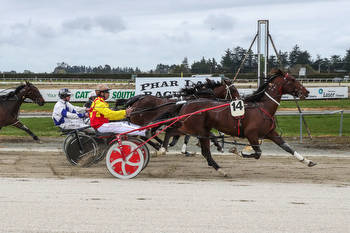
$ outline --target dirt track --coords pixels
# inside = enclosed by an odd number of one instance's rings
[[[349,232],[348,217],[350,213],[350,157],[345,152],[335,158],[334,152],[345,146],[334,143],[333,147],[326,143],[307,144],[297,149],[308,151],[316,151],[322,156],[308,156],[319,165],[309,168],[279,150],[280,155],[276,154],[271,145],[264,143],[266,149],[261,160],[247,159],[232,155],[217,155],[213,157],[228,173],[231,177],[224,178],[207,165],[202,156],[186,157],[179,153],[160,157],[152,157],[148,167],[132,180],[119,180],[110,175],[103,161],[89,168],[72,167],[66,160],[63,152],[50,152],[24,151],[40,147],[27,140],[1,140],[0,149],[9,149],[10,151],[0,150],[0,232],[151,232],[199,232],[203,233],[224,232],[267,232],[326,232]],[[57,150],[57,142],[47,142],[39,146],[50,149],[47,145],[56,145]],[[325,154],[334,155],[328,158]]]
[[[206,162],[202,156],[186,157],[182,155],[169,155],[161,157],[152,157],[148,167],[139,174],[136,179],[143,178],[163,178],[193,180],[209,180],[260,181],[290,183],[308,183],[337,184],[341,185],[346,183],[350,183],[350,157],[339,158],[325,157],[310,157],[319,164],[312,168],[308,168],[291,157],[281,156],[271,156],[265,155],[260,160],[250,159],[244,159],[240,157],[232,155],[213,156],[214,158],[225,170],[229,174],[229,178],[224,178],[213,169],[207,166]],[[63,153],[47,152],[0,152],[0,177],[54,178],[113,178],[106,169],[105,162],[101,161],[100,163],[88,168],[73,167],[67,162]]]

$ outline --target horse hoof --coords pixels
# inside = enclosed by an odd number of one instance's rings
[[[229,152],[235,154],[239,155],[238,151],[236,147],[234,147],[230,149]]]
[[[318,164],[316,163],[315,163],[312,161],[311,160],[308,164],[308,167],[312,167]]]
[[[182,152],[182,155],[183,153],[186,157],[190,157],[195,156],[196,152],[191,152],[185,151],[187,152]]]
[[[166,149],[163,147],[162,146],[159,150],[159,151],[156,152],[157,156],[161,156],[166,154]]]
[[[39,144],[43,144],[43,142],[42,141],[38,139],[38,140],[35,141]]]
[[[242,152],[240,153],[241,157],[246,158],[252,158],[255,156],[252,154],[246,154]]]
[[[221,168],[220,167],[217,171],[222,175],[225,177],[227,177],[227,173]]]
[[[247,152],[253,151],[253,150],[252,146],[247,146],[242,150],[249,151]]]
[[[254,157],[257,161],[259,158],[260,160],[261,154],[254,154]]]

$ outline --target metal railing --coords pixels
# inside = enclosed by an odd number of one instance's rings
[[[300,137],[300,143],[304,142],[303,141],[303,116],[308,115],[329,115],[336,114],[340,113],[339,126],[339,136],[342,136],[343,126],[343,120],[344,110],[338,110],[334,111],[314,111],[300,112],[302,113],[297,112],[293,113],[281,114],[281,112],[277,112],[276,116],[277,115],[299,115],[299,119]]]

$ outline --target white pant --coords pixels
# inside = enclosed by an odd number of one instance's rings
[[[97,129],[98,132],[105,133],[115,133],[117,134],[129,131],[140,128],[140,126],[136,125],[126,121],[120,121],[118,122],[113,122],[105,123]],[[135,131],[129,134],[130,135],[136,135],[145,136],[145,130],[141,130],[143,131]]]
[[[65,118],[65,122],[59,125],[60,128],[65,130],[70,129],[75,129],[84,127],[89,126],[90,126],[89,124],[85,124],[82,118],[73,119],[67,118]]]

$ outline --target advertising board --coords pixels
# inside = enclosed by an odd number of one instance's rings
[[[127,99],[134,96],[135,94],[135,90],[131,89],[114,89],[110,90],[110,96],[108,100],[106,101],[114,101],[117,99]],[[91,89],[68,89],[72,92],[71,101],[72,102],[84,102],[88,100],[89,95],[91,92],[95,92],[95,90]],[[55,102],[59,99],[58,95],[59,91],[59,89],[39,89],[40,92],[46,102]],[[2,92],[4,94],[8,92],[14,90],[6,90]]]
[[[178,93],[181,88],[190,87],[195,84],[204,83],[207,78],[214,81],[221,81],[221,77],[211,77],[209,76],[205,77],[199,76],[201,77],[169,77],[163,78],[165,77],[153,78],[136,78],[135,83],[135,95],[144,94],[149,95],[154,95],[159,97],[166,96]]]
[[[143,78],[142,82],[137,82],[136,91],[132,89],[112,89],[110,92],[110,98],[106,101],[114,101],[117,99],[127,99],[139,94],[150,94],[158,96],[163,96],[176,93],[183,87],[190,86],[194,83],[204,82],[205,78],[202,79],[197,77],[195,78],[183,78],[171,79],[167,78],[154,80]],[[348,87],[312,87],[307,89],[310,93],[306,99],[336,99],[349,98],[348,91]],[[87,101],[90,93],[95,91],[92,89],[69,89],[72,93],[71,102],[83,102]],[[58,95],[59,89],[40,89],[40,92],[46,102],[55,102],[59,99]],[[238,89],[239,93],[243,97],[253,93],[255,89]],[[283,95],[281,100],[290,100],[294,98],[290,95]],[[12,90],[11,89],[3,90],[0,89],[1,96]],[[220,81],[220,77],[210,78],[216,81]]]

